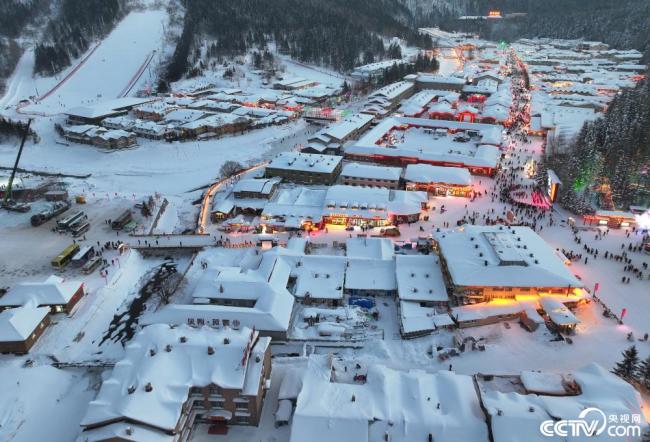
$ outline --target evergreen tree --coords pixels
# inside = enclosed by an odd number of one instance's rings
[[[646,359],[640,362],[636,375],[637,381],[647,389],[650,390],[650,355]]]
[[[634,344],[622,353],[623,357],[622,361],[618,362],[612,371],[615,374],[624,379],[629,381],[634,379],[637,373],[638,368],[639,364],[639,359],[638,352]]]

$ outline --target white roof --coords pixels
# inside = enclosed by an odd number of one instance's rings
[[[466,83],[465,79],[457,77],[450,76],[446,76],[434,74],[419,74],[417,81],[423,83],[432,83],[454,85],[456,86],[463,85]]]
[[[419,302],[413,301],[400,301],[400,314],[401,328],[404,333],[410,333],[432,331],[440,327],[448,326],[455,324],[448,313],[437,314],[434,308],[430,307],[422,307]]]
[[[19,283],[11,287],[7,293],[0,298],[0,306],[21,306],[31,303],[35,306],[62,305],[66,305],[83,284],[79,281],[71,280],[66,280],[55,275],[52,275],[43,282],[27,282]]]
[[[343,299],[343,286],[345,274],[346,263],[345,259],[331,259],[327,256],[305,256],[300,259],[301,265],[294,270],[297,277],[296,281],[295,296],[298,298],[303,298],[308,295],[312,298],[319,299]]]
[[[511,315],[520,313],[524,308],[521,303],[516,301],[500,302],[501,300],[496,301],[466,305],[452,308],[451,316],[455,321],[459,322],[476,321],[504,315]]]
[[[422,203],[428,200],[426,192],[411,192],[396,190],[380,187],[365,187],[345,185],[334,185],[328,187],[325,199],[325,205],[324,212],[332,214],[346,214],[350,216],[364,216],[369,218],[378,217],[386,220],[389,214],[404,215],[411,215],[420,213]]]
[[[279,388],[278,397],[279,400],[296,400],[298,397],[302,388],[303,382],[303,378],[305,374],[305,369],[301,367],[290,366],[286,371]]]
[[[358,113],[349,116],[333,124],[332,124],[318,132],[315,136],[320,134],[328,136],[330,138],[337,140],[345,140],[353,133],[371,122],[373,118],[372,116],[367,114]]]
[[[0,342],[21,342],[27,340],[34,331],[47,315],[49,312],[49,307],[18,307],[6,309],[0,313]]]
[[[399,181],[402,171],[402,169],[398,167],[391,167],[379,166],[357,163],[348,163],[344,165],[341,174],[342,177],[362,178],[367,178],[384,180]]]
[[[401,81],[399,82],[393,83],[383,87],[375,91],[369,95],[369,98],[378,97],[382,97],[392,101],[402,94],[414,88],[414,83],[405,81]]]
[[[266,168],[287,169],[319,173],[331,173],[335,170],[342,160],[341,156],[310,154],[295,152],[282,152],[269,163]]]
[[[462,166],[486,167],[495,168],[501,155],[497,147],[502,141],[502,129],[495,125],[471,123],[456,121],[436,120],[402,117],[391,117],[383,120],[351,146],[347,147],[345,151],[346,155],[358,155],[369,156],[376,155],[412,158],[419,161],[429,161],[453,163]],[[456,136],[448,134],[440,135],[435,129],[451,129],[461,131],[473,131],[479,134],[481,138],[468,141],[455,141]],[[389,133],[395,137],[386,138]]]
[[[128,422],[118,422],[83,432],[80,435],[75,442],[104,442],[107,440],[114,440],[134,442],[174,442],[175,436],[169,435],[162,431],[140,425],[135,425]]]
[[[279,183],[280,179],[276,177],[272,178],[264,179],[241,179],[235,184],[233,188],[233,192],[252,192],[266,194],[270,193],[274,185]]]
[[[599,409],[606,415],[639,415],[642,428],[645,423],[640,395],[630,384],[596,364],[593,363],[569,374],[580,387],[581,394],[573,396],[569,395],[553,396],[560,392],[559,378],[554,374],[523,372],[520,378],[525,385],[531,382],[543,391],[539,394],[522,394],[514,391],[502,392],[488,387],[495,382],[483,382],[478,385],[481,399],[490,418],[492,432],[494,439],[500,442],[516,442],[521,440],[522,435],[526,435],[526,439],[540,442],[550,440],[539,432],[541,422],[547,420],[577,419],[579,414],[587,408],[594,407]],[[598,437],[592,437],[587,439],[609,440],[606,433]],[[589,415],[589,419],[598,419],[597,415]]]
[[[346,239],[346,255],[350,258],[364,258],[369,259],[392,260],[394,257],[394,249],[392,241],[387,238],[358,238],[350,238]]]
[[[354,68],[354,72],[363,73],[372,73],[386,69],[391,67],[395,64],[399,65],[407,62],[401,59],[390,59],[358,66]]]
[[[199,280],[192,294],[196,304],[190,305],[168,305],[156,312],[143,317],[142,324],[166,323],[175,325],[193,323],[200,325],[199,321],[211,326],[217,322],[237,320],[244,326],[264,331],[284,331],[288,329],[294,302],[294,298],[286,288],[291,268],[284,260],[271,254],[264,254],[256,269],[245,269],[237,267],[222,267],[205,271]],[[211,299],[254,300],[254,307],[246,307],[226,305],[215,305],[202,302]]]
[[[90,105],[75,107],[65,112],[66,115],[87,118],[98,118],[116,113],[116,111],[152,101],[154,99],[149,98],[123,97],[125,98],[118,98]]]
[[[406,169],[404,177],[406,181],[420,183],[442,183],[463,186],[472,186],[472,181],[471,175],[467,169],[455,167],[448,167],[434,166],[426,164],[409,164]]]
[[[542,296],[539,300],[540,305],[548,315],[550,319],[554,324],[561,325],[574,325],[580,322],[570,310],[563,304],[555,298]]]
[[[371,290],[392,291],[396,290],[395,265],[395,261],[391,260],[363,259],[351,259],[346,271],[345,286],[346,289],[355,290]]]
[[[448,296],[438,257],[431,255],[401,255],[396,257],[396,277],[399,300],[416,301],[431,301],[444,302],[448,301]]]
[[[547,243],[529,227],[486,226],[465,225],[456,229],[447,229],[433,234],[439,245],[453,283],[458,286],[501,286],[524,287],[583,287],[582,283],[572,274]]]
[[[90,402],[86,414],[80,424],[85,427],[111,423],[115,421],[128,420],[139,422],[146,426],[174,432],[184,404],[188,398],[190,388],[215,384],[225,389],[242,390],[242,394],[257,395],[265,353],[271,338],[260,338],[258,333],[246,327],[236,330],[226,328],[219,331],[205,328],[199,329],[182,326],[172,328],[164,323],[146,327],[127,345],[124,358],[116,364],[109,378],[104,381],[95,400]],[[243,356],[252,338],[253,344],[248,357],[243,361],[246,367],[242,367]],[[145,391],[146,384],[151,384],[152,391]],[[215,350],[211,356],[208,352],[208,346]],[[135,389],[129,394],[129,388]]]
[[[435,435],[435,442],[480,441],[488,440],[488,432],[471,377],[443,371],[432,374],[417,370],[397,371],[378,365],[368,367],[366,384],[331,382],[326,356],[311,356],[293,419],[290,442],[363,442],[383,440],[384,434],[388,432],[391,442],[426,441],[429,434]],[[355,361],[349,361],[349,368],[354,370]]]
[[[565,379],[560,373],[550,373],[535,371],[522,371],[520,378],[526,390],[531,393],[552,394],[560,395],[566,393],[566,389],[564,385]]]

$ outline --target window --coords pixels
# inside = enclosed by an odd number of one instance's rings
[[[222,400],[218,400],[214,401],[210,401],[209,403],[211,408],[224,408],[225,404],[226,403]]]
[[[242,402],[236,402],[235,404],[235,408],[239,410],[248,410],[248,403]]]
[[[249,417],[247,416],[236,416],[235,418],[237,423],[241,423],[245,424],[249,423]]]

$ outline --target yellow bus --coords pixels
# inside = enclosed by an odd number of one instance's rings
[[[80,247],[78,244],[72,244],[67,247],[51,261],[52,266],[56,268],[61,269],[68,265],[76,253],[79,251]]]

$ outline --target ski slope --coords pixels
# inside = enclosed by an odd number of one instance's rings
[[[132,12],[120,22],[107,38],[97,45],[93,45],[84,56],[65,72],[59,75],[56,82],[49,82],[52,86],[46,90],[40,90],[40,95],[36,102],[20,109],[22,113],[53,115],[63,112],[72,107],[108,100],[133,93],[152,79],[154,74],[148,69],[156,62],[163,43],[164,24],[167,20],[167,14],[160,10],[149,10],[138,12]],[[28,98],[17,96],[17,92],[26,90],[21,84],[24,80],[29,62],[33,62],[33,56],[26,55],[19,65],[19,70],[9,86],[12,104],[18,99]],[[34,94],[32,89],[29,94]]]

